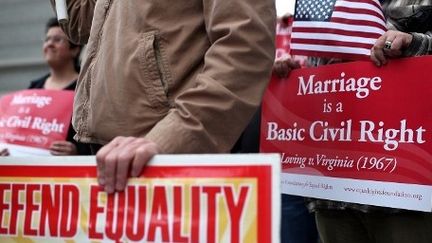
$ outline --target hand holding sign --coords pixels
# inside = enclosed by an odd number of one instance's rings
[[[158,153],[159,149],[155,143],[143,138],[129,137],[117,137],[100,149],[96,156],[97,162],[98,181],[101,186],[103,186],[107,193],[112,193],[116,191],[123,191],[126,186],[128,176],[136,177],[140,175],[144,167],[153,156]]]
[[[50,149],[50,153],[55,156],[59,156],[76,155],[78,154],[76,146],[72,143],[67,141],[55,141],[51,144]]]
[[[286,78],[293,69],[296,69],[301,67],[299,61],[292,59],[294,58],[284,56],[280,58],[278,58],[276,59],[273,67],[273,72],[280,78]]]
[[[5,149],[1,149],[0,152],[0,156],[9,156],[9,152],[8,149],[4,148]]]
[[[276,79],[272,80],[264,97],[261,129],[261,152],[282,152],[282,166],[285,179],[282,187],[284,191],[297,195],[381,206],[427,211],[431,211],[432,159],[430,100],[432,93],[430,78],[419,71],[432,61],[430,56],[394,60],[384,67],[378,68],[370,62],[354,62],[330,65],[314,68],[293,70],[286,82],[280,82]],[[354,188],[355,194],[344,190],[348,187]],[[374,195],[379,192],[384,196],[378,200]],[[396,74],[394,70],[405,70]]]
[[[387,63],[386,56],[391,57],[396,57],[401,56],[402,50],[406,48],[411,44],[413,37],[411,34],[399,31],[389,30],[380,37],[376,42],[371,50],[371,59],[378,67]]]
[[[6,151],[1,151],[0,155],[5,155],[9,153],[13,156],[26,155],[27,154],[49,155],[49,151],[51,144],[55,141],[63,141],[66,139],[72,114],[72,108],[74,93],[73,91],[37,90],[23,90],[4,95],[0,100],[0,147],[9,149]]]

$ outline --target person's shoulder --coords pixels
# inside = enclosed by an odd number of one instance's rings
[[[47,74],[37,79],[30,81],[30,85],[29,85],[28,89],[42,89],[44,86],[46,80],[49,76],[49,74]]]

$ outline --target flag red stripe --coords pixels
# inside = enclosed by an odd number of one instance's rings
[[[296,38],[291,40],[291,43],[298,44],[302,44],[319,45],[338,46],[352,47],[356,48],[360,48],[371,49],[373,45],[371,44],[366,44],[354,42],[335,41],[331,40],[321,40],[313,39],[315,40],[307,39],[300,39]]]
[[[356,37],[373,38],[377,39],[382,35],[380,34],[368,32],[356,31],[342,30],[344,29],[323,28],[303,27],[293,27],[293,28],[292,32],[296,33],[297,32],[302,33],[321,34],[319,33],[334,34],[343,35],[347,36],[348,39],[350,35],[351,36]]]
[[[372,10],[355,8],[351,8],[347,7],[338,6],[334,8],[334,11],[349,13],[356,14],[364,14],[377,17],[378,18],[385,22],[385,20],[382,14],[380,14]]]
[[[375,27],[382,29],[384,31],[386,31],[386,27],[378,23],[372,21],[362,20],[355,20],[343,18],[336,17],[332,17],[331,20],[331,22],[337,23],[341,23],[346,24],[358,26],[361,25]]]
[[[356,54],[343,53],[339,53],[320,51],[316,51],[298,50],[294,50],[292,49],[290,53],[292,55],[299,55],[321,57],[326,56],[324,57],[333,58],[338,58],[346,60],[362,60],[367,61],[365,60],[370,60],[370,57],[366,55]]]

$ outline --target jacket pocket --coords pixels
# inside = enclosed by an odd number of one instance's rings
[[[139,43],[141,51],[140,62],[141,69],[144,70],[142,84],[145,87],[147,99],[148,99],[152,107],[157,108],[170,106],[169,97],[170,80],[171,78],[168,68],[161,39],[157,31],[152,31],[144,33]]]

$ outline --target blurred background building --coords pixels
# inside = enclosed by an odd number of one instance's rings
[[[41,76],[46,73],[48,69],[42,57],[42,42],[44,35],[45,24],[48,18],[55,16],[48,0],[0,0],[0,94],[13,90],[24,89],[29,85],[29,81]]]
[[[42,54],[42,42],[44,35],[45,23],[49,18],[55,16],[48,0],[0,0],[0,95],[12,91],[27,88],[30,81],[48,72],[48,68],[43,59]],[[295,0],[276,0],[277,11],[279,16],[292,11]]]

